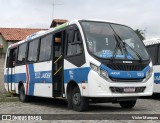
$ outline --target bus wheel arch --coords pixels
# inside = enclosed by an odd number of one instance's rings
[[[77,83],[73,81],[72,81],[68,84],[67,89],[67,96],[68,104],[68,108],[72,108],[77,111],[84,111],[88,109],[89,103],[89,98],[85,97],[82,97],[81,94],[80,89]]]
[[[27,102],[28,101],[28,97],[25,93],[25,90],[24,85],[22,81],[20,81],[18,86],[19,100],[22,102]]]
[[[71,109],[72,109],[72,92],[75,87],[78,87],[78,84],[74,81],[70,81],[67,85],[66,94],[67,94],[68,108]]]

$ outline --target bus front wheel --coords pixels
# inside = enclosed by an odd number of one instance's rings
[[[133,100],[129,101],[120,101],[119,103],[122,108],[130,109],[134,107],[136,103],[136,100]]]
[[[84,111],[88,109],[89,103],[89,99],[86,97],[82,97],[80,92],[79,87],[75,87],[73,90],[72,97],[72,106],[74,110],[79,111]]]
[[[22,102],[27,102],[28,101],[28,97],[29,96],[25,95],[25,90],[23,85],[22,85],[19,90],[19,100]]]

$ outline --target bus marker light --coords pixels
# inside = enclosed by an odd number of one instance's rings
[[[83,86],[82,85],[82,89],[85,89],[87,87]]]

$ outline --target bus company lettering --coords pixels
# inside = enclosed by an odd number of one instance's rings
[[[111,72],[112,75],[120,75],[120,72]]]
[[[43,73],[41,74],[40,72],[36,72],[35,74],[35,78],[51,78],[51,73]]]
[[[40,72],[35,72],[35,78],[42,78],[39,76],[41,76]]]
[[[139,76],[143,77],[144,75],[144,73],[142,72],[137,72],[137,76]]]
[[[71,69],[69,72],[70,78],[71,79],[73,79],[74,73]]]
[[[42,78],[51,78],[51,73],[43,73],[41,77]]]
[[[155,82],[156,80],[159,81],[160,81],[160,76],[155,76],[154,78]]]
[[[154,82],[158,83],[157,82],[159,83],[160,81],[160,73],[154,73]]]

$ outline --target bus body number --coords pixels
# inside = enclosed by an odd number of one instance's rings
[[[35,74],[35,78],[50,78],[51,77],[51,73],[43,73],[41,74],[40,72],[36,72]]]

